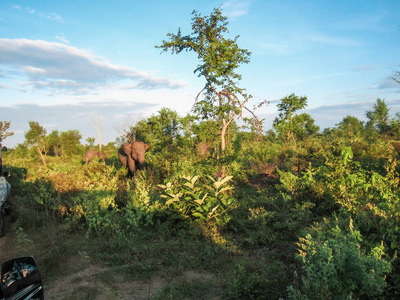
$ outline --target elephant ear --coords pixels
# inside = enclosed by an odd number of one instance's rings
[[[149,149],[149,145],[145,143],[144,146],[144,150],[145,152]]]
[[[124,151],[126,155],[130,155],[131,151],[132,151],[132,147],[131,143],[127,143],[126,145],[125,143],[122,147],[123,149],[123,153]]]

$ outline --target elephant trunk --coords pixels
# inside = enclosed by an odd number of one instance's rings
[[[145,162],[144,153],[142,158],[140,155],[139,158],[137,162],[137,168],[139,169],[143,169],[145,166]]]

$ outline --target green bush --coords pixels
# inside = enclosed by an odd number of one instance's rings
[[[229,212],[237,207],[236,202],[231,193],[233,187],[227,185],[228,181],[232,179],[232,176],[227,176],[223,178],[215,179],[210,176],[205,177],[203,182],[198,175],[191,177],[180,177],[175,183],[169,182],[164,185],[158,185],[163,191],[162,198],[166,199],[165,205],[186,218],[195,221],[211,223],[222,226],[227,224],[230,219]]]
[[[329,230],[325,231],[316,230],[314,235],[309,234],[304,238],[300,238],[298,258],[301,262],[304,273],[302,286],[297,294],[292,286],[290,289],[291,294],[294,298],[303,299],[347,299],[371,297],[376,297],[383,294],[386,274],[390,272],[391,268],[391,264],[384,259],[385,254],[383,243],[379,246],[374,247],[368,254],[360,245],[362,238],[360,232],[353,228],[352,220],[350,220],[349,228],[345,230],[340,229],[337,220],[335,226]]]

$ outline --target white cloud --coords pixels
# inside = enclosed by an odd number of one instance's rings
[[[46,89],[52,93],[83,94],[103,88],[111,84],[118,85],[118,82],[123,83],[131,88],[138,89],[158,89],[162,88],[175,89],[185,86],[183,81],[169,79],[155,76],[148,72],[142,71],[126,66],[113,64],[103,58],[97,57],[87,51],[63,44],[39,40],[17,39],[0,39],[0,72],[10,69],[16,70],[28,79],[27,84],[36,89]]]
[[[57,40],[61,41],[61,42],[66,44],[70,44],[70,42],[65,38],[63,34],[59,35],[57,35],[56,38]]]
[[[250,3],[249,1],[228,1],[223,4],[222,8],[224,12],[224,16],[225,15],[230,18],[234,18],[245,15],[249,12],[248,11]]]

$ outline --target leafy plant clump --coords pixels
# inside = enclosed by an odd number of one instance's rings
[[[236,208],[237,204],[235,199],[232,195],[233,187],[227,184],[233,178],[231,176],[215,179],[209,175],[202,180],[196,175],[192,177],[188,176],[180,177],[175,183],[169,182],[167,184],[158,186],[164,191],[161,197],[165,199],[165,205],[177,213],[181,214],[184,218],[188,218],[192,221],[211,223],[220,226],[224,226],[229,222],[230,218],[229,212]]]
[[[347,299],[371,297],[376,297],[382,295],[386,286],[385,279],[386,275],[391,271],[391,263],[385,260],[384,243],[372,248],[368,254],[361,246],[362,238],[360,232],[354,229],[352,220],[350,218],[350,224],[348,229],[343,230],[339,227],[338,223],[332,228],[327,231],[316,230],[314,235],[309,234],[304,238],[300,238],[298,259],[301,261],[304,273],[302,287],[296,293],[292,286],[289,289],[294,297],[298,299]]]

